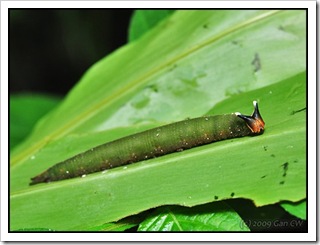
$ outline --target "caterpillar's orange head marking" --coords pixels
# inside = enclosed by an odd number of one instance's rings
[[[253,134],[258,134],[263,133],[264,129],[265,123],[262,118],[259,111],[257,101],[253,101],[254,109],[254,111],[251,116],[242,115],[241,113],[237,112],[236,115],[241,118],[245,121],[248,127],[249,127]]]

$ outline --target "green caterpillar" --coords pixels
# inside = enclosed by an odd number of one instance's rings
[[[230,114],[203,117],[185,120],[166,125],[112,141],[96,147],[57,164],[31,179],[31,185],[43,182],[48,182],[72,178],[116,167],[123,165],[148,159],[183,150],[225,139],[254,135],[263,133],[265,124],[259,112],[257,102],[254,100],[254,113],[250,116],[245,116],[238,112]]]

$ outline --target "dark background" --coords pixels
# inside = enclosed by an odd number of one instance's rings
[[[129,23],[133,10],[119,9],[65,10],[56,9],[11,9],[9,12],[9,80],[10,94],[15,93],[35,92],[56,95],[63,95],[67,93],[91,65],[127,42],[128,35]]]

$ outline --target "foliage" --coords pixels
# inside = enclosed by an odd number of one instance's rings
[[[163,214],[169,210],[178,221],[189,221],[194,213],[203,210],[200,204],[210,203],[204,209],[208,216],[199,216],[200,221],[209,217],[210,224],[217,222],[214,217],[225,218],[232,227],[235,216],[239,223],[240,217],[229,207],[226,217],[217,208],[216,201],[238,198],[251,199],[258,206],[272,204],[284,200],[296,202],[306,198],[306,107],[305,12],[301,10],[250,10],[188,11],[175,12],[145,34],[97,63],[87,71],[81,80],[57,108],[38,122],[30,137],[12,151],[10,169],[10,230],[44,227],[55,230],[88,230],[108,222],[117,225],[116,221],[152,208],[165,205],[198,206],[191,208],[169,206],[158,209],[141,224],[140,229],[157,214]],[[223,141],[154,159],[74,179],[32,186],[28,185],[30,178],[56,163],[99,144],[162,124],[187,118],[209,114],[231,113],[237,111],[247,114],[252,112],[252,100],[259,100],[261,113],[266,123],[266,130],[264,135]],[[128,226],[124,225],[123,230],[136,226],[137,222],[129,222]],[[201,230],[202,223],[191,229]]]

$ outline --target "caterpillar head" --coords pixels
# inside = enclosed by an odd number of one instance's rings
[[[244,120],[249,128],[252,132],[254,134],[259,134],[263,133],[264,129],[265,123],[262,118],[259,111],[257,101],[253,101],[254,109],[254,111],[251,116],[243,115],[241,113],[237,112],[235,113],[236,115]]]

